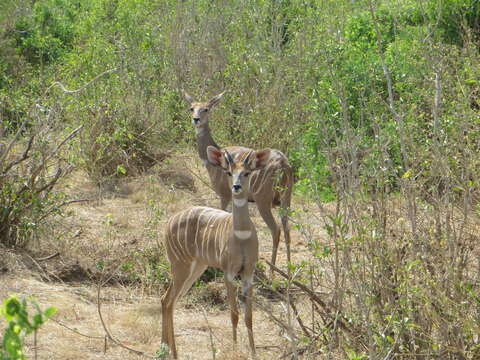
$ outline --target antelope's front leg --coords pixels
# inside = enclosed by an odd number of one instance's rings
[[[225,274],[225,282],[227,290],[227,295],[229,303],[230,309],[232,328],[232,332],[234,344],[238,343],[237,342],[237,328],[239,316],[237,304],[236,293],[236,287],[227,274]]]
[[[252,280],[253,276],[242,281],[242,294],[244,298],[245,304],[245,323],[247,328],[250,346],[252,354],[252,357],[255,357],[255,349],[253,333],[252,325],[253,321],[252,316],[253,285]]]

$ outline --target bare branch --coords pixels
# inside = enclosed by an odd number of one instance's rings
[[[26,148],[21,158],[14,161],[7,165],[5,169],[2,171],[2,175],[7,173],[10,169],[22,162],[26,160],[28,158],[28,154],[31,149],[33,142],[35,136],[34,135],[30,137],[30,138]]]
[[[70,90],[65,88],[64,85],[57,81],[54,82],[45,92],[45,94],[54,86],[56,85],[60,87],[64,93],[77,93],[83,90],[94,82],[101,77],[109,73],[117,71],[119,69],[116,67],[111,69],[110,69],[103,72],[94,77],[93,79],[83,85],[79,88],[74,90]]]
[[[81,125],[74,130],[65,138],[60,142],[55,149],[44,161],[44,163],[56,154],[63,145],[69,140],[75,137],[84,127],[84,125]]]
[[[57,252],[53,254],[42,258],[36,258],[35,260],[38,262],[47,261],[56,257],[60,255],[60,252]]]
[[[209,324],[207,317],[206,311],[204,307],[202,305],[201,310],[202,308],[202,313],[206,322],[207,326],[209,330],[209,335],[210,343],[212,354],[212,359],[215,360],[216,358],[216,351],[213,339],[213,332],[211,327]]]
[[[404,132],[404,126],[403,117],[396,109],[394,100],[393,83],[390,71],[387,65],[385,60],[385,56],[382,50],[382,40],[380,30],[378,25],[378,21],[375,10],[373,1],[370,0],[370,5],[369,9],[373,20],[376,37],[376,41],[377,49],[380,59],[383,71],[387,84],[388,97],[388,101],[389,109],[391,113],[397,124],[399,136],[400,144],[400,148],[402,159],[402,164],[405,170],[406,166],[407,167],[406,163],[407,159],[407,155],[405,147]]]
[[[322,306],[326,310],[329,312],[331,317],[336,319],[340,325],[341,328],[349,332],[353,331],[347,326],[343,320],[343,315],[339,314],[337,316],[331,315],[331,311],[327,305],[323,300],[319,298],[317,294],[316,294],[303,284],[295,280],[291,282],[302,290],[313,300]],[[264,259],[265,262],[276,272],[286,279],[290,278],[287,274],[274,265],[269,262],[269,261]]]
[[[49,318],[54,322],[58,324],[58,325],[63,327],[81,336],[92,339],[96,339],[103,340],[104,338],[104,336],[95,336],[82,333],[77,330],[72,328],[53,318]]]
[[[10,142],[9,144],[0,157],[0,164],[2,163],[13,146],[19,138],[24,129],[27,122],[26,118],[22,123],[14,137]]]
[[[45,168],[47,161],[51,159],[55,155],[56,155],[61,147],[69,140],[73,138],[83,129],[84,125],[81,125],[70,133],[67,137],[64,138],[50,154],[43,159],[41,163],[36,169],[32,171],[32,174],[29,181],[29,187],[33,189],[36,180],[41,171]],[[56,183],[63,172],[62,168],[58,168],[53,180],[39,190],[35,191],[38,193],[45,190],[52,186]]]

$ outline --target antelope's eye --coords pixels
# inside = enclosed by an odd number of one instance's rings
[[[250,174],[250,172],[245,172],[244,175],[246,177],[248,177]]]
[[[202,108],[202,112],[208,112],[208,108],[204,108],[203,110]]]
[[[232,176],[232,173],[229,171],[226,172],[228,176]]]
[[[194,108],[192,107],[189,109],[192,113],[194,110]]]

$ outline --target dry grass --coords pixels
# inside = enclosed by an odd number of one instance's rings
[[[104,351],[104,335],[97,312],[95,282],[99,275],[98,261],[111,262],[111,268],[134,253],[144,253],[148,251],[162,251],[161,243],[164,223],[173,213],[193,205],[218,206],[219,201],[208,185],[208,178],[202,164],[198,161],[195,153],[191,152],[171,159],[164,167],[152,168],[149,173],[137,178],[126,178],[109,189],[98,190],[82,172],[78,171],[65,180],[62,186],[73,198],[91,200],[68,205],[73,216],[56,220],[34,247],[37,254],[50,254],[58,251],[61,255],[43,264],[45,271],[40,278],[38,270],[33,264],[30,271],[15,272],[21,265],[15,266],[14,254],[10,254],[8,272],[0,275],[0,299],[12,293],[35,296],[41,306],[53,305],[59,309],[53,321],[49,321],[40,332],[39,359],[135,359],[139,356],[112,344]],[[236,350],[232,344],[229,309],[222,302],[225,296],[222,284],[212,283],[202,289],[195,289],[178,304],[175,314],[177,345],[182,359],[211,359],[210,331],[216,350],[216,359],[245,359],[249,358],[248,339],[242,320],[239,325],[239,342]],[[123,286],[118,285],[104,288],[102,295],[102,309],[108,326],[113,335],[127,345],[154,354],[160,344],[161,326],[160,298],[163,291],[162,287],[149,287],[142,282],[124,282]],[[258,359],[270,359],[280,357],[288,341],[263,311],[257,308],[254,313],[254,329],[258,350]],[[270,259],[271,234],[252,204],[252,216],[259,232],[261,257]],[[295,262],[307,256],[308,252],[299,233],[292,229],[292,255]],[[278,261],[283,267],[286,260],[284,243],[280,244]],[[285,316],[283,307],[270,301],[270,308],[280,316]],[[188,178],[194,180],[194,186],[179,189],[174,186],[180,177],[182,184],[189,183]],[[132,272],[142,271],[142,258],[134,261]],[[213,293],[221,306],[209,302]],[[71,278],[62,278],[68,268],[72,271]],[[32,353],[31,342],[27,342],[27,352]],[[171,175],[177,169],[181,176]],[[46,277],[53,282],[43,282]],[[86,273],[78,273],[81,268]]]

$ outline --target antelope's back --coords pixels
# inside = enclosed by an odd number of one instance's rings
[[[193,260],[201,261],[210,266],[220,266],[221,262],[220,259],[232,226],[232,218],[231,213],[221,210],[208,207],[196,206],[180,212],[172,216],[167,223],[165,242],[168,257],[171,262],[179,261],[182,262],[189,262]]]

